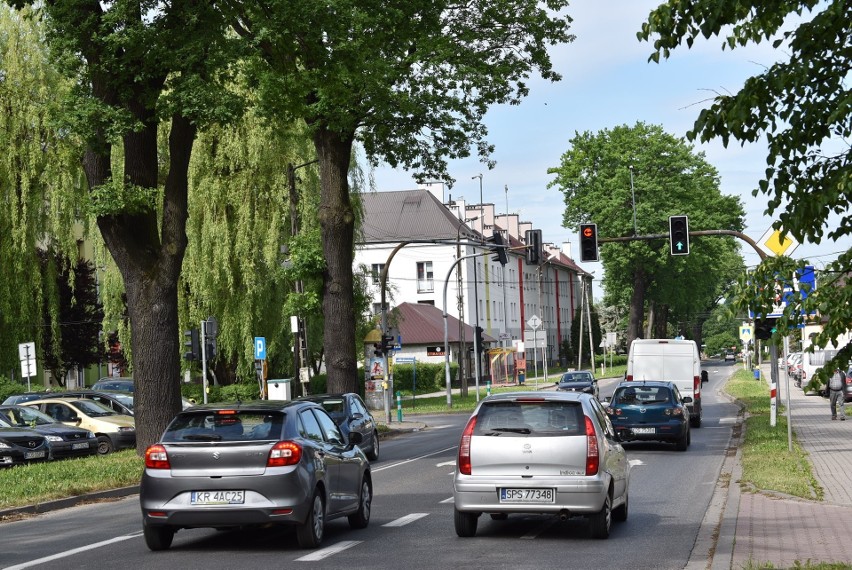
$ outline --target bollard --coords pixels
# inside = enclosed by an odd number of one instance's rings
[[[491,395],[491,380],[487,380],[486,383],[486,395],[487,397]]]
[[[397,391],[396,393],[397,401],[397,418],[399,422],[402,422],[403,415],[402,414],[402,400],[401,391]]]
[[[754,370],[754,374],[755,380],[759,381],[760,379],[760,370],[759,368],[755,368]]]

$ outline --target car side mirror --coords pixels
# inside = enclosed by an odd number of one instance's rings
[[[363,435],[359,432],[353,431],[349,433],[349,446],[352,447],[356,445],[360,445],[363,441]]]
[[[353,413],[350,419],[351,421],[354,420],[359,420],[364,418],[363,414],[356,412],[357,413]]]
[[[683,403],[691,403],[693,402],[693,398],[688,396],[683,396],[682,399]]]

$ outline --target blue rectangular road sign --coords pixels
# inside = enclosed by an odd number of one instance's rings
[[[266,341],[265,337],[254,337],[254,354],[255,360],[266,360]]]

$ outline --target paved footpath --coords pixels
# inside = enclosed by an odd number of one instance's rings
[[[839,563],[852,564],[852,450],[852,419],[832,421],[827,399],[814,394],[806,395],[790,382],[790,403],[794,436],[809,455],[815,478],[824,491],[824,500],[819,502],[741,490],[737,482],[741,473],[740,461],[736,461],[726,509],[737,509],[733,546],[730,553],[718,552],[712,561],[713,570],[755,568],[770,562],[774,568],[793,568],[796,564]],[[764,367],[764,377],[768,377],[768,367]],[[786,395],[782,392],[782,399],[786,404]]]

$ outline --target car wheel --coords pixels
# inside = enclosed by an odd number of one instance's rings
[[[104,455],[110,453],[114,450],[112,443],[109,437],[105,436],[98,436],[97,439],[98,446],[97,448],[99,455]]]
[[[697,428],[701,428],[702,418],[699,414],[698,416],[691,417],[690,420],[691,427]]]
[[[496,521],[507,520],[508,518],[508,514],[506,513],[491,513],[490,516],[491,519]]]
[[[595,539],[607,539],[610,534],[612,520],[611,497],[607,494],[602,508],[599,512],[589,516],[591,537]]]
[[[613,520],[618,522],[622,522],[626,521],[628,516],[629,502],[629,494],[625,493],[624,499],[624,503],[612,511]]]
[[[297,539],[298,543],[301,548],[316,548],[321,544],[324,531],[325,513],[324,502],[318,490],[314,494],[309,512],[305,522],[297,527]]]
[[[462,537],[473,537],[476,533],[479,513],[461,512],[455,509],[454,514],[454,523],[457,536]]]
[[[681,435],[675,443],[675,447],[677,451],[686,451],[689,444],[689,428],[687,428],[684,434]]]
[[[143,522],[143,532],[146,544],[151,551],[160,551],[169,549],[172,543],[175,532],[173,527],[162,525],[156,525],[152,526]]]
[[[358,510],[353,514],[348,516],[348,521],[351,528],[356,529],[362,529],[367,527],[369,522],[372,499],[372,490],[369,479],[365,478],[362,482],[361,486],[361,490]]]
[[[378,460],[380,447],[378,431],[373,431],[373,444],[370,452],[366,454],[367,458],[371,461],[375,461]]]

